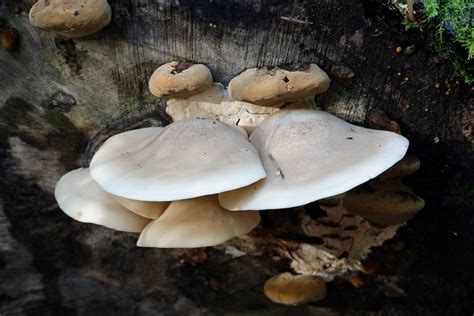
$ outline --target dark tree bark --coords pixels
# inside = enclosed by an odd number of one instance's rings
[[[97,34],[81,39],[66,39],[33,28],[27,20],[32,1],[3,0],[0,4],[0,31],[11,26],[19,31],[19,47],[12,53],[0,52],[0,314],[125,314],[210,315],[228,313],[233,315],[296,314],[312,315],[339,314],[471,314],[474,310],[474,246],[473,123],[474,119],[473,88],[451,78],[452,70],[449,62],[437,56],[425,35],[414,30],[405,31],[398,16],[378,1],[279,1],[275,0],[215,1],[111,1],[113,22]],[[245,256],[233,259],[217,247],[190,251],[179,250],[143,249],[135,247],[136,235],[116,232],[101,227],[74,222],[58,209],[53,196],[55,181],[68,170],[87,165],[92,154],[103,139],[119,131],[138,127],[169,124],[163,102],[148,93],[147,80],[157,66],[175,58],[208,64],[216,80],[225,83],[245,68],[291,63],[316,62],[329,73],[334,66],[346,66],[356,74],[350,86],[334,76],[330,91],[315,98],[319,106],[343,118],[363,125],[371,110],[381,109],[401,125],[402,133],[411,140],[410,152],[421,158],[422,169],[408,180],[415,191],[427,201],[426,208],[396,236],[407,245],[401,253],[393,253],[388,244],[374,250],[372,257],[384,264],[384,274],[397,279],[406,296],[394,298],[380,281],[358,289],[341,280],[329,283],[329,297],[322,302],[297,308],[278,306],[266,300],[262,293],[262,283],[277,272],[288,270],[287,262],[276,262],[269,256]],[[395,48],[413,46],[413,54],[397,53]]]

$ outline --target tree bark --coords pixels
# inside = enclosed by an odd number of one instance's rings
[[[19,45],[13,53],[0,52],[0,314],[104,314],[217,315],[226,312],[230,315],[282,315],[300,313],[305,315],[362,314],[464,314],[473,312],[474,216],[473,123],[474,119],[473,88],[451,77],[452,68],[449,62],[437,56],[424,34],[415,30],[405,31],[400,18],[383,3],[365,0],[281,1],[273,0],[215,1],[110,1],[113,12],[112,23],[97,34],[79,39],[67,39],[33,28],[27,20],[32,1],[3,0],[0,4],[0,31],[11,26],[19,31]],[[245,68],[296,63],[316,62],[328,73],[336,66],[347,66],[355,75],[352,84],[333,71],[330,91],[316,97],[316,103],[324,109],[352,122],[363,124],[372,110],[381,109],[400,124],[402,132],[411,142],[410,151],[421,159],[422,169],[408,180],[414,190],[427,201],[426,208],[395,237],[408,245],[399,253],[393,252],[388,244],[375,249],[371,257],[383,263],[385,276],[396,280],[407,296],[391,295],[382,282],[375,280],[365,287],[356,289],[345,281],[337,280],[328,284],[328,298],[322,302],[301,307],[283,307],[269,302],[262,294],[262,283],[277,272],[288,270],[287,262],[274,261],[270,255],[232,257],[219,248],[185,250],[143,249],[135,247],[136,235],[111,231],[101,227],[74,222],[59,210],[53,196],[55,182],[68,170],[87,165],[97,146],[108,136],[133,128],[169,124],[163,101],[150,95],[147,80],[157,66],[174,59],[203,63],[209,66],[216,81],[226,83]],[[408,46],[415,46],[414,54],[403,53]]]

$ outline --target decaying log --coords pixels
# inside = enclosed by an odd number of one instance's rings
[[[450,63],[436,55],[424,35],[415,30],[405,31],[399,17],[379,1],[306,1],[247,0],[243,1],[110,1],[114,13],[111,24],[98,33],[81,39],[67,39],[35,29],[28,23],[28,11],[34,1],[4,0],[0,5],[0,32],[10,27],[18,31],[18,46],[10,53],[0,49],[0,314],[105,314],[216,315],[226,313],[234,315],[290,315],[377,314],[467,314],[474,310],[472,295],[474,252],[474,182],[473,136],[474,108],[472,88],[453,78]],[[64,172],[80,166],[87,166],[92,155],[104,139],[118,132],[138,127],[166,125],[170,120],[164,109],[165,102],[151,95],[147,87],[148,78],[157,66],[174,59],[204,63],[210,67],[216,81],[226,83],[245,68],[315,61],[333,78],[329,91],[316,97],[317,105],[349,121],[364,124],[374,110],[379,109],[400,124],[401,132],[411,140],[410,152],[421,158],[421,171],[407,179],[414,190],[428,202],[426,208],[398,233],[395,242],[389,242],[374,250],[370,258],[385,267],[379,276],[368,276],[368,285],[357,289],[343,279],[328,283],[328,297],[320,303],[295,308],[278,306],[264,298],[262,287],[265,280],[279,272],[289,270],[289,263],[269,253],[253,256],[226,253],[223,247],[189,250],[140,249],[135,247],[137,235],[115,232],[101,227],[74,222],[59,210],[52,195],[55,183]],[[263,214],[262,230],[271,236],[274,229],[291,225],[297,213],[290,211]],[[396,47],[416,46],[414,54],[397,53]],[[317,212],[318,205],[307,206],[307,212]]]

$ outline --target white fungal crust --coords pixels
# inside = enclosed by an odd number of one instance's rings
[[[66,174],[58,181],[55,191],[55,197],[61,209],[69,216],[76,220],[81,222],[98,224],[116,230],[128,232],[141,232],[145,226],[150,222],[150,219],[142,217],[128,210],[113,200],[111,196],[100,188],[90,175],[89,170],[81,168],[70,172]]]
[[[223,243],[231,238],[248,233],[257,226],[260,220],[260,216],[258,212],[233,212],[223,209],[219,204],[216,195],[212,195],[191,199],[172,202],[160,218],[151,222],[145,227],[136,245],[143,247],[174,248],[190,248],[212,246]]]
[[[31,24],[42,29],[53,31],[63,36],[73,38],[89,35],[98,31],[108,25],[111,20],[111,8],[106,0],[96,0],[92,1],[82,0],[73,0],[69,1],[59,0],[38,0],[30,10],[29,17]]]
[[[152,201],[171,201],[185,199],[217,193],[245,186],[265,177],[265,172],[256,150],[249,142],[244,131],[215,120],[203,119],[190,119],[176,122],[169,125],[152,137],[136,138],[134,143],[130,143],[131,135],[125,133],[114,136],[102,146],[93,158],[91,164],[91,174],[103,189],[115,195],[135,200]]]
[[[287,208],[306,204],[313,201],[345,192],[385,171],[404,156],[408,147],[408,140],[402,136],[391,132],[367,129],[350,124],[326,112],[306,110],[296,110],[292,111],[280,111],[267,119],[250,135],[250,141],[258,150],[267,174],[266,178],[249,186],[220,194],[219,201],[228,210],[254,210]]]

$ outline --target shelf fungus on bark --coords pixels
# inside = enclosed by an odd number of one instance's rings
[[[275,276],[266,281],[264,287],[264,292],[267,298],[276,303],[295,306],[319,301],[325,298],[327,293],[325,282],[319,276],[303,275],[296,275],[286,272],[287,273],[282,273]]]
[[[291,102],[306,97],[322,93],[329,89],[330,81],[328,75],[315,64],[299,64],[288,67],[281,67],[267,68],[269,67],[247,69],[239,75],[235,77],[230,81],[228,89],[231,99],[238,101],[244,101],[263,106],[280,106],[287,102]]]
[[[373,178],[389,168],[404,156],[408,147],[408,140],[399,134],[386,131],[372,130],[350,124],[326,112],[310,110],[279,111],[261,123],[249,137],[250,141],[259,151],[267,176],[258,182],[242,188],[219,194],[219,201],[226,208],[232,210],[251,210],[278,209],[298,206],[345,192]]]
[[[149,80],[149,89],[152,94],[158,97],[173,97],[186,98],[194,94],[199,93],[209,88],[213,85],[213,79],[209,68],[202,64],[195,64],[178,61],[173,61],[160,66],[156,69]]]
[[[115,195],[135,200],[152,201],[172,201],[219,193],[248,185],[266,176],[257,152],[248,141],[246,131],[215,120],[205,119],[189,119],[173,123],[156,132],[146,129],[118,134],[106,141],[93,157],[90,165],[91,175],[104,190]],[[139,139],[129,137],[130,133],[141,136],[148,133],[153,135]]]
[[[175,122],[165,127],[142,128],[118,134],[108,139],[94,155],[87,173],[88,181],[65,185],[62,178],[56,188],[59,207],[76,219],[74,211],[85,210],[89,215],[91,208],[85,199],[100,199],[88,191],[92,188],[110,207],[107,214],[102,203],[93,204],[106,216],[100,219],[93,217],[90,221],[113,228],[141,233],[137,245],[142,247],[189,248],[222,245],[237,254],[259,255],[271,253],[291,260],[290,268],[301,275],[283,274],[269,280],[265,286],[265,294],[275,302],[295,305],[322,299],[326,293],[324,282],[358,269],[372,247],[378,246],[394,236],[399,226],[414,215],[425,203],[400,181],[420,167],[416,157],[406,155],[408,140],[395,132],[365,128],[348,123],[328,113],[317,110],[312,95],[323,92],[329,87],[327,75],[315,65],[295,69],[251,70],[231,81],[228,95],[224,86],[214,82],[210,71],[205,65],[171,62],[158,68],[150,79],[150,90],[156,96],[169,98],[166,111]],[[259,210],[281,209],[295,207],[290,227],[278,225],[272,230],[257,226],[260,220]],[[305,204],[319,200],[318,211],[324,215],[314,217],[305,210]],[[379,115],[375,119],[377,128],[384,128],[388,121]],[[263,93],[255,98],[240,97],[250,91]],[[77,210],[64,201],[84,202]],[[132,227],[123,226],[122,218],[130,217]],[[110,224],[108,217],[113,211],[120,215]],[[284,83],[285,90],[275,83],[277,79]],[[273,85],[277,85],[271,95],[267,93]],[[247,81],[241,78],[259,77]],[[274,107],[285,103],[285,108]]]
[[[110,6],[106,0],[97,0],[93,1],[79,0],[64,1],[62,0],[40,0],[34,4],[29,13],[29,18],[32,25],[44,30],[52,31],[62,36],[70,38],[74,38],[86,36],[97,32],[106,26],[110,23],[112,14]]]
[[[55,191],[55,197],[60,208],[69,216],[76,220],[81,222],[98,224],[116,230],[128,232],[141,232],[144,227],[150,222],[150,219],[142,217],[130,211],[118,203],[106,192],[100,188],[90,175],[89,169],[85,168],[71,171],[63,176],[57,183]]]
[[[163,215],[157,219],[149,223],[142,232],[137,243],[138,246],[143,247],[176,248],[191,248],[212,246],[223,243],[232,238],[249,233],[253,229],[257,226],[260,220],[260,216],[258,212],[231,212],[221,207],[218,202],[216,195],[202,197],[172,202]]]

